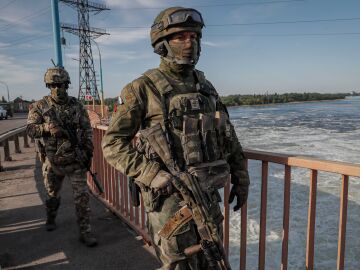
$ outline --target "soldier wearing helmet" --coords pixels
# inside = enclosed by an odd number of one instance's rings
[[[196,224],[191,220],[182,225],[169,237],[164,237],[159,233],[184,205],[184,197],[175,189],[173,173],[167,164],[174,164],[181,172],[192,173],[199,182],[202,189],[202,195],[208,202],[209,219],[215,224],[217,231],[221,236],[223,216],[219,204],[221,200],[218,188],[225,185],[226,180],[231,173],[232,188],[230,195],[230,203],[237,197],[237,203],[233,210],[237,210],[247,201],[248,187],[250,182],[243,151],[229,118],[227,111],[213,85],[205,78],[204,73],[194,68],[200,57],[201,48],[200,44],[204,22],[200,12],[192,8],[174,7],[163,10],[156,18],[150,30],[151,43],[155,53],[160,55],[160,67],[147,71],[140,77],[125,86],[121,92],[119,100],[121,101],[102,141],[102,147],[106,160],[119,171],[135,179],[135,183],[139,186],[147,213],[148,229],[158,257],[161,261],[163,270],[171,269],[182,270],[188,269],[197,270],[211,268],[204,251],[185,256],[185,249],[193,246],[200,242]],[[167,160],[153,149],[154,144],[142,136],[157,126],[161,128],[165,138],[164,142],[170,150]],[[134,145],[133,142],[136,134],[140,134]]]
[[[89,205],[89,195],[87,186],[86,175],[87,168],[90,164],[93,152],[92,137],[92,130],[88,115],[82,104],[75,98],[68,95],[67,90],[70,83],[70,78],[68,73],[63,67],[54,67],[48,69],[45,74],[44,79],[46,87],[50,89],[51,93],[33,104],[28,116],[27,125],[27,132],[30,137],[36,139],[38,151],[40,155],[43,165],[42,169],[45,187],[47,192],[46,207],[47,218],[46,223],[46,231],[53,231],[56,227],[55,220],[60,203],[60,192],[63,181],[66,175],[71,182],[73,190],[73,194],[81,241],[88,246],[94,246],[98,243],[91,231],[89,219],[90,210]],[[86,160],[79,162],[75,149],[82,153]],[[74,142],[69,135],[69,130],[78,137],[78,141]]]

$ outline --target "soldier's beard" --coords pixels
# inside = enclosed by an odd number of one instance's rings
[[[174,58],[174,62],[177,64],[184,65],[188,65],[195,66],[198,61],[199,57],[199,48],[197,40],[193,40],[190,47],[187,47],[185,42],[180,42],[175,44],[169,42],[169,45],[173,54]]]
[[[54,101],[61,104],[66,103],[68,99],[68,94],[66,89],[62,88],[58,89],[51,89],[51,96]]]

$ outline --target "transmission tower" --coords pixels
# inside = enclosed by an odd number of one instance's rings
[[[59,0],[62,2],[72,7],[77,9],[78,17],[78,25],[62,24],[61,28],[70,33],[79,36],[79,87],[78,100],[84,100],[90,96],[97,101],[100,100],[96,79],[93,57],[92,55],[91,40],[107,34],[105,29],[96,28],[90,27],[89,18],[90,12],[94,12],[96,14],[104,10],[110,10],[105,5],[92,2],[85,0]]]

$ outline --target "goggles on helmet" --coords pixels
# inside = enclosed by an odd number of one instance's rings
[[[204,22],[201,15],[197,10],[193,9],[180,9],[182,10],[177,10],[172,13],[167,17],[167,21],[163,21],[159,23],[152,25],[152,28],[156,28],[161,30],[164,29],[168,28],[170,26],[184,23],[191,20],[196,24],[200,24],[202,28],[204,26]]]
[[[182,10],[179,10],[174,12],[168,16],[168,26],[182,23],[186,22],[190,17],[194,22],[199,24],[203,26],[204,24],[201,14],[197,11],[193,9],[186,9]]]

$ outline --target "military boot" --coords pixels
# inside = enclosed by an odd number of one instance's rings
[[[47,212],[46,229],[47,231],[51,231],[55,230],[57,226],[56,225],[55,220],[57,212],[58,207],[59,209],[60,203],[60,198],[53,197],[47,200],[46,201],[46,208]]]
[[[90,232],[86,232],[84,233],[80,233],[80,237],[79,240],[87,246],[89,247],[93,247],[97,245],[97,240],[95,236]]]

